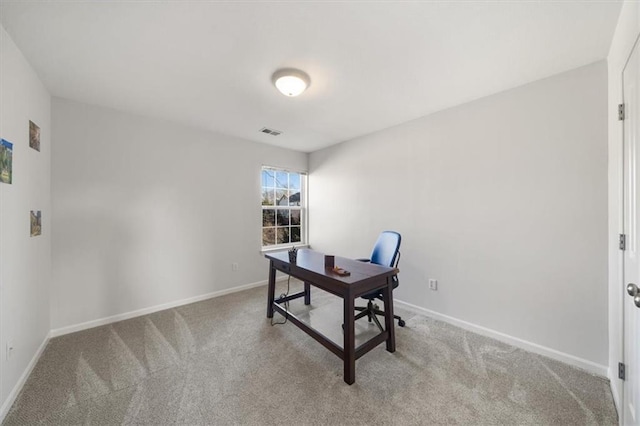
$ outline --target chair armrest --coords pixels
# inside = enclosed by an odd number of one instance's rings
[[[361,262],[364,262],[369,263],[371,260],[367,258],[362,258],[358,259],[354,259]]]

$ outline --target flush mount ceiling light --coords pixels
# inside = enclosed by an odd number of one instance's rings
[[[286,96],[293,97],[300,95],[310,84],[310,78],[306,73],[300,70],[289,68],[285,69],[281,69],[275,72],[272,77],[272,80],[277,89]]]

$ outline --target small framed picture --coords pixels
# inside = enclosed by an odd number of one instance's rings
[[[30,214],[30,227],[31,237],[37,236],[41,235],[42,226],[41,215],[41,211],[37,210],[39,211],[31,211]]]
[[[13,144],[1,138],[0,143],[0,182],[10,184],[12,183],[12,164]]]
[[[37,151],[40,151],[40,127],[35,124],[34,122],[30,121],[29,122],[29,146]]]

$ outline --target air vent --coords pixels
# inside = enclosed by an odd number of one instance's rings
[[[261,130],[260,128],[260,132],[267,134],[269,134],[273,136],[277,136],[281,134],[283,132],[276,130],[271,129],[264,127]]]

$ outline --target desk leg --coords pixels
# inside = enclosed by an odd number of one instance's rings
[[[354,297],[349,293],[343,298],[344,312],[344,343],[343,347],[344,363],[344,381],[351,386],[355,381],[355,322],[354,318],[355,314],[354,303]]]
[[[309,283],[305,281],[304,284],[304,294],[305,292],[304,300],[304,304],[306,305],[310,305],[311,301],[310,292],[310,285]]]
[[[388,332],[389,336],[386,342],[387,351],[391,352],[395,352],[395,335],[394,322],[393,299],[393,282],[391,278],[387,279],[388,284],[383,290],[383,295],[385,318],[385,328]]]
[[[275,284],[276,270],[273,264],[273,261],[270,262],[269,271],[268,291],[268,295],[267,318],[273,318],[274,310],[273,306],[275,293]]]

